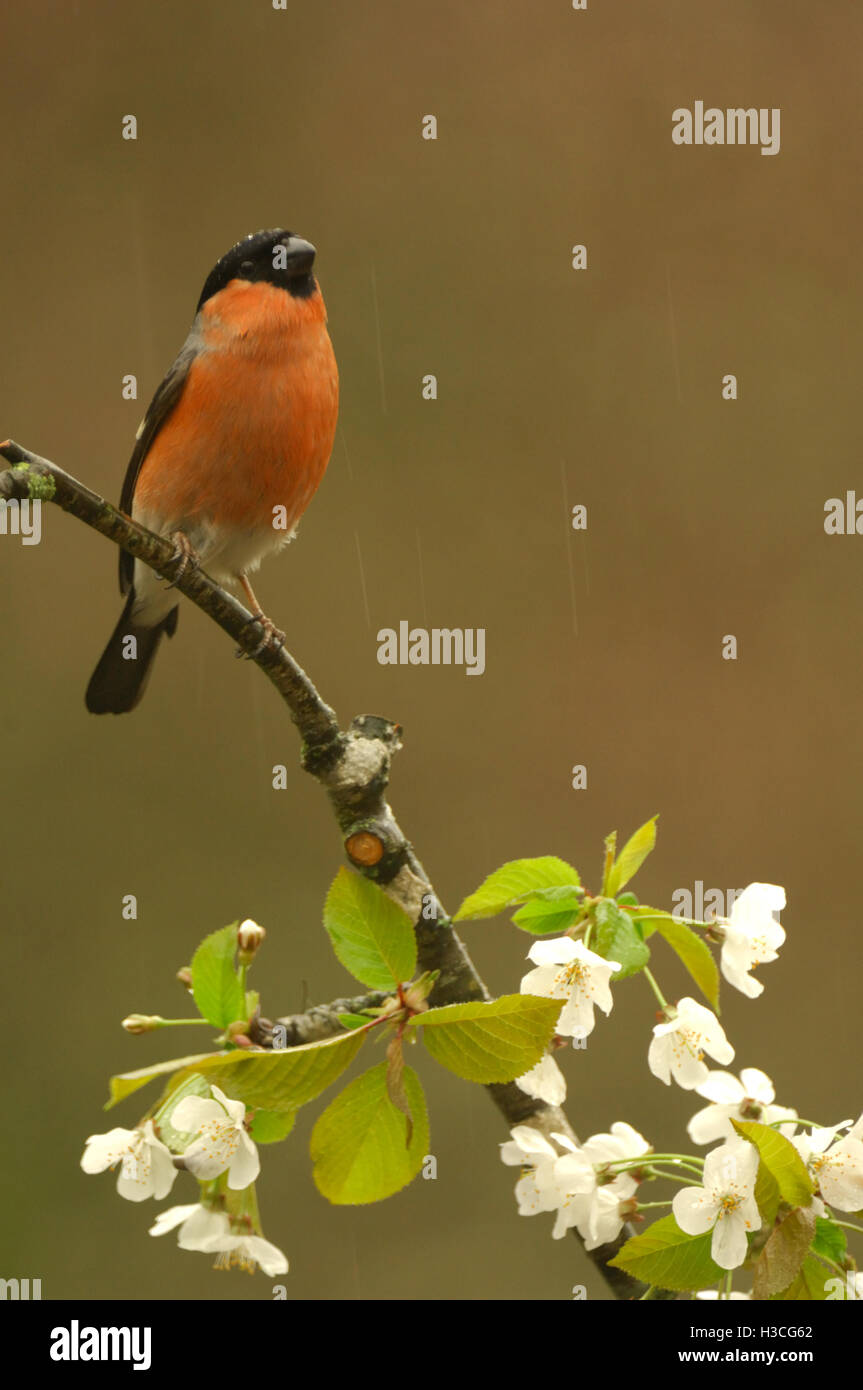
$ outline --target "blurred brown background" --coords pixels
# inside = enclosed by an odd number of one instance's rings
[[[857,914],[863,539],[824,536],[823,502],[859,485],[859,7],[797,1],[600,3],[575,13],[564,0],[331,3],[273,11],[268,0],[127,6],[57,2],[6,10],[2,95],[2,336],[0,428],[116,500],[140,415],[188,329],[205,274],[235,239],[262,226],[288,225],[314,241],[342,380],[341,427],[329,473],[292,549],[265,566],[257,592],[343,722],[360,711],[386,714],[406,727],[390,799],[450,907],[503,859],[549,852],[572,859],[596,888],[603,835],[661,812],[659,846],[636,887],[657,905],[697,879],[726,890],[759,879],[786,885],[788,941],[758,1004],[725,988],[723,1021],[742,1065],[768,1070],[782,1101],[829,1123],[860,1111],[856,1035],[862,954]],[[297,738],[277,697],[214,626],[184,603],[178,638],[163,649],[144,705],[128,718],[87,716],[83,689],[120,608],[111,547],[49,507],[39,547],[1,537],[6,1204],[2,1276],[42,1277],[45,1297],[270,1298],[270,1280],[212,1273],[208,1259],[146,1236],[157,1206],[121,1202],[110,1177],[84,1178],[77,1165],[86,1135],[137,1119],[136,1101],[103,1115],[107,1074],[189,1050],[190,1033],[130,1039],[117,1026],[127,1011],[182,1012],[175,972],[205,932],[249,914],[270,933],[256,981],[271,1015],[352,990],[320,927],[322,900],[342,853],[323,795],[299,769]],[[605,1292],[574,1240],[551,1242],[551,1217],[519,1220],[497,1144],[508,1136],[486,1096],[420,1057],[440,1175],[373,1209],[331,1209],[312,1187],[306,1141],[321,1101],[304,1112],[290,1142],[266,1152],[260,1194],[266,1234],[290,1255],[290,1298],[568,1298],[575,1282]],[[645,1060],[655,1008],[643,980],[625,982],[585,1052],[566,1055],[572,1121],[584,1137],[625,1117],[662,1148],[687,1146],[684,1124],[699,1101],[650,1079]],[[487,628],[487,673],[377,665],[375,632],[406,618],[412,625]],[[673,146],[670,113],[701,98],[707,105],[781,107],[781,152]],[[463,933],[493,991],[517,989],[529,940],[502,919]],[[563,499],[589,506],[588,535],[570,533]],[[655,968],[672,997],[690,990],[663,953]],[[720,399],[724,373],[738,374],[739,401]],[[588,765],[588,791],[570,789],[572,764]],[[569,268],[575,242],[588,244],[589,270]],[[288,790],[271,790],[271,767],[289,764]],[[723,634],[738,636],[739,660],[720,660]],[[138,375],[139,401],[121,399],[123,374]],[[124,114],[138,116],[137,143],[119,138]],[[422,400],[421,377],[438,375],[439,400]],[[138,895],[138,922],[120,916],[125,893]],[[440,122],[436,143],[419,136],[427,113]],[[180,1180],[171,1201],[195,1200]]]

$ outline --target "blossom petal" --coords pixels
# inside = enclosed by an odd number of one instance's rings
[[[542,938],[534,942],[528,952],[528,959],[541,966],[556,966],[570,963],[577,957],[576,943],[569,937],[551,939]]]
[[[200,1208],[199,1202],[174,1206],[159,1213],[148,1233],[154,1236],[161,1236],[185,1222],[190,1216]]]
[[[737,1211],[718,1219],[713,1234],[711,1245],[711,1255],[715,1263],[721,1268],[727,1270],[734,1269],[742,1264],[748,1253],[745,1222]]]
[[[224,1123],[225,1115],[221,1105],[215,1099],[196,1096],[186,1096],[179,1101],[171,1113],[170,1122],[174,1129],[183,1133],[196,1133],[208,1122]]]
[[[686,1187],[676,1193],[672,1202],[673,1215],[679,1227],[686,1233],[692,1235],[702,1235],[712,1228],[717,1216],[717,1206],[709,1192],[702,1187]]]
[[[256,1145],[245,1131],[241,1131],[239,1137],[239,1143],[228,1171],[227,1186],[233,1190],[240,1190],[247,1187],[258,1177],[260,1170],[260,1161]]]

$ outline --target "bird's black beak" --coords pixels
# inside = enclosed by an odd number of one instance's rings
[[[302,276],[311,272],[316,256],[316,248],[310,243],[298,236],[291,235],[280,243],[285,248],[286,254],[285,270],[289,276]]]

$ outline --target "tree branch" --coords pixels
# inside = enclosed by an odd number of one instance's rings
[[[251,1020],[249,1034],[250,1040],[257,1045],[269,1049],[274,1048],[274,1032],[277,1027],[284,1030],[284,1041],[281,1036],[277,1039],[279,1047],[290,1048],[325,1039],[346,1032],[338,1015],[359,1014],[366,1010],[380,1007],[393,996],[384,991],[372,991],[363,995],[350,998],[340,998],[325,1004],[314,1006],[303,1013],[279,1018],[274,1022],[266,1018],[256,1017]]]
[[[379,884],[408,914],[416,925],[420,971],[438,970],[439,977],[429,1001],[432,1006],[491,998],[458,935],[453,931],[430,880],[385,799],[392,758],[401,746],[399,725],[369,714],[354,718],[346,731],[341,731],[334,711],[325,703],[307,675],[284,648],[253,654],[261,637],[248,610],[200,569],[190,568],[176,580],[178,562],[171,542],[145,529],[54,464],[10,440],[0,443],[0,456],[13,466],[0,473],[0,498],[50,501],[152,568],[213,619],[237,643],[275,686],[302,738],[302,767],[320,782],[330,801],[349,861],[360,872]],[[529,1097],[513,1083],[485,1087],[508,1125],[529,1124],[546,1135],[561,1133],[578,1142],[563,1110]],[[633,1231],[626,1228],[617,1241],[587,1253],[616,1297],[632,1299],[645,1288],[606,1263]]]

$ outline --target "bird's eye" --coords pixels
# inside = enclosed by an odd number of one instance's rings
[[[240,269],[244,271],[252,269],[254,264],[251,260],[246,260],[241,263]]]

